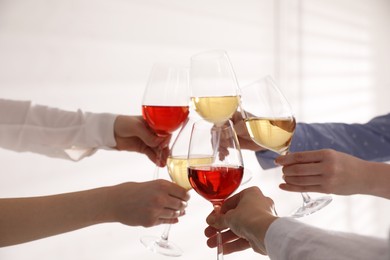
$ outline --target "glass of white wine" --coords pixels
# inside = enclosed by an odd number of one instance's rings
[[[199,116],[205,120],[218,126],[220,126],[227,122],[237,110],[240,102],[240,91],[238,83],[230,58],[225,50],[210,50],[192,55],[190,63],[190,93],[192,106]],[[244,185],[252,179],[252,173],[249,169],[245,169],[243,183]]]
[[[254,142],[263,147],[279,154],[284,155],[288,153],[291,142],[296,126],[296,121],[290,105],[280,90],[271,76],[267,76],[246,86],[241,89],[241,109],[246,126],[251,137]],[[308,215],[317,211],[329,204],[332,200],[331,196],[326,196],[314,199],[310,197],[307,193],[302,193],[303,205],[296,210],[291,216],[294,217],[301,217]]]
[[[207,121],[217,125],[221,125],[225,122],[230,119],[233,114],[237,109],[240,101],[238,83],[233,68],[226,51],[222,50],[211,50],[196,54],[191,57],[190,68],[190,79],[191,99],[194,109],[201,117]]]
[[[183,125],[175,139],[173,143],[167,160],[167,164],[168,172],[172,181],[187,190],[193,189],[191,185],[188,178],[188,161],[187,156],[191,135],[192,127],[196,120],[196,118],[188,117],[186,122]],[[160,244],[159,248],[159,252],[165,255],[174,256],[179,256],[182,254],[182,250],[177,246],[171,242],[168,241],[169,234],[172,224],[167,224],[162,235],[158,238],[156,243]],[[209,155],[203,155],[199,154],[199,155],[195,157],[190,159],[193,165],[202,164],[211,164],[213,161],[213,157]]]

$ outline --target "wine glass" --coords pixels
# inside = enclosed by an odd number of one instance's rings
[[[189,112],[189,72],[188,68],[179,66],[175,64],[163,63],[156,63],[153,67],[143,96],[142,107],[142,114],[144,119],[157,135],[162,136],[170,135],[181,126],[188,116]],[[158,172],[159,168],[157,165],[154,175],[154,179],[158,179]],[[158,160],[161,160],[161,151],[160,151]]]
[[[240,95],[238,83],[232,64],[226,51],[222,50],[210,50],[196,54],[191,57],[190,68],[190,78],[191,100],[192,106],[200,117],[217,125],[221,124],[230,119],[239,106],[240,100]],[[245,169],[242,185],[248,182],[252,179],[252,173],[249,169]]]
[[[187,157],[190,138],[191,134],[192,126],[196,119],[188,117],[186,121],[183,125],[176,137],[173,143],[167,160],[167,164],[168,172],[172,181],[187,190],[193,189],[190,183],[189,184],[187,169],[188,166],[187,161]],[[182,250],[176,245],[168,240],[169,236],[170,229],[172,224],[167,224],[161,236],[159,237],[149,237],[146,239],[153,242],[147,243],[155,247],[152,251],[158,252],[165,255],[172,256],[179,256],[182,254]],[[196,158],[193,163],[199,162],[200,163],[211,163],[214,157],[208,156],[202,157]],[[145,236],[144,241],[146,240]]]
[[[199,53],[192,56],[190,64],[190,76],[191,98],[192,103],[195,110],[203,119],[216,124],[222,124],[230,118],[237,109],[239,104],[239,89],[237,80],[232,66],[226,51],[222,50],[212,50]]]
[[[288,153],[289,148],[296,126],[296,121],[291,108],[287,100],[282,93],[271,76],[267,76],[244,87],[241,91],[241,109],[246,126],[251,137],[254,142],[263,147],[279,154],[284,155]],[[310,197],[307,193],[301,193],[303,200],[303,205],[296,210],[291,216],[294,217],[301,217],[308,215],[317,211],[329,204],[332,200],[331,196],[326,196],[314,199]]]
[[[218,213],[224,201],[239,187],[242,180],[244,170],[243,161],[240,148],[236,134],[231,121],[226,121],[217,127],[213,124],[204,120],[200,120],[193,124],[188,153],[188,177],[191,185],[196,192],[204,198],[212,203],[214,210]],[[222,243],[221,234],[218,230],[217,235],[217,260],[223,260],[223,248]],[[200,162],[198,158],[208,158],[211,157],[211,161]]]
[[[189,73],[188,68],[170,64],[162,63],[156,63],[153,67],[149,80],[144,93],[142,104],[142,111],[143,117],[150,127],[154,130],[157,135],[162,136],[169,135],[179,128],[187,118],[189,113]],[[168,240],[168,229],[161,237],[145,236],[141,237],[141,242],[151,251],[170,256],[180,256],[182,252],[180,248]],[[159,168],[157,165],[153,178],[157,180]],[[161,150],[158,156],[161,161]]]

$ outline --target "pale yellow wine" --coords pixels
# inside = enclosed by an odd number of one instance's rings
[[[173,182],[186,189],[189,190],[192,188],[188,179],[188,173],[187,169],[188,167],[188,163],[187,156],[169,156],[167,160],[168,171],[171,178]],[[208,165],[212,163],[213,161],[213,157],[209,156],[203,156],[199,155],[199,157],[197,157],[189,159],[191,163],[191,165]]]
[[[228,120],[234,113],[237,109],[240,100],[239,96],[217,96],[213,97],[195,97],[191,98],[193,104],[196,112],[204,119],[210,122],[215,124],[222,123]]]
[[[295,118],[281,118],[275,119],[263,118],[252,117],[245,119],[246,126],[252,139],[259,145],[263,147],[276,152],[280,154],[283,154],[287,152],[289,148],[293,134],[295,130],[296,124]]]

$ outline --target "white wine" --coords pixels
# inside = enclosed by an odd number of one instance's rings
[[[204,119],[210,122],[215,124],[222,123],[228,120],[234,113],[236,111],[239,104],[240,98],[239,96],[214,96],[212,97],[192,97],[191,99],[194,106],[196,112]]]
[[[192,188],[188,178],[188,163],[187,156],[169,156],[167,160],[168,171],[171,178],[173,182],[186,189],[189,190]],[[213,161],[213,157],[211,156],[203,156],[199,155],[199,157],[197,157],[189,159],[191,161],[191,165],[208,165],[212,163]]]
[[[245,119],[246,126],[252,139],[259,145],[263,147],[276,152],[280,154],[283,154],[287,152],[289,148],[293,134],[295,130],[296,124],[295,118],[279,118],[275,119],[265,118],[252,117]]]

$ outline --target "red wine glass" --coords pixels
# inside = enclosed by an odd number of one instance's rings
[[[224,201],[240,186],[243,176],[244,169],[242,156],[236,133],[230,120],[226,121],[222,124],[216,125],[204,120],[200,120],[194,124],[192,129],[188,153],[188,175],[191,186],[201,196],[212,203],[215,211],[219,212]],[[217,260],[223,260],[223,249],[221,237],[221,233],[217,231]],[[200,164],[196,159],[199,155],[213,157],[212,161]]]

